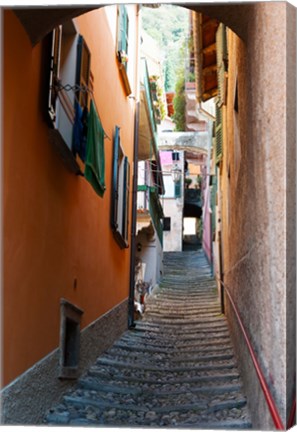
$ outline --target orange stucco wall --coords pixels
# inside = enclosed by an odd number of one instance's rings
[[[110,209],[112,141],[105,139],[106,185],[107,189],[103,199],[97,196],[88,182],[82,177],[71,174],[65,167],[48,140],[48,127],[42,116],[40,104],[40,89],[43,70],[41,62],[42,49],[40,44],[33,48],[23,28],[12,11],[4,11],[4,129],[3,152],[4,176],[3,188],[4,232],[3,339],[3,385],[5,385],[53,350],[59,345],[60,301],[63,297],[83,309],[82,328],[128,297],[130,249],[121,250],[114,240],[110,226]],[[121,126],[121,143],[131,163],[133,158],[134,118],[134,100],[125,96],[115,57],[114,37],[103,8],[80,17],[77,21],[79,31],[84,37],[91,51],[91,68],[94,75],[95,99],[103,126],[108,136],[112,138],[115,125]]]

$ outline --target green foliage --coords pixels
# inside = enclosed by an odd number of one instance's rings
[[[153,105],[157,123],[159,123],[165,118],[166,114],[166,112],[164,102],[164,91],[161,85],[160,84],[159,77],[155,76],[150,76],[149,81],[150,79],[150,85],[153,102]]]
[[[142,28],[154,39],[155,39],[164,54],[164,84],[166,92],[174,91],[175,85],[177,78],[177,68],[179,64],[178,58],[181,46],[185,41],[188,35],[189,25],[189,11],[184,8],[173,5],[163,4],[160,7],[155,9],[143,7],[142,10]]]
[[[185,129],[185,108],[186,104],[185,93],[185,80],[184,75],[180,74],[176,84],[175,91],[175,96],[173,100],[174,109],[174,113],[172,117],[173,120],[176,126],[175,125],[175,130],[178,131],[184,131]]]

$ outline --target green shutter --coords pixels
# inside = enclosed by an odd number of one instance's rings
[[[120,127],[116,126],[114,138],[113,149],[113,160],[112,183],[112,188],[111,211],[111,223],[112,229],[116,230],[118,226],[117,223],[117,214],[118,192],[118,169],[119,147],[120,137],[119,135]]]
[[[179,179],[179,181],[175,183],[175,198],[180,198],[181,196],[181,182]]]
[[[216,124],[215,128],[216,148],[216,163],[219,163],[222,157],[223,147],[223,129],[222,116],[222,107],[219,107],[217,103],[216,106],[216,120],[215,124]]]
[[[129,200],[129,175],[130,177],[129,168],[129,164],[128,159],[125,155],[124,162],[124,186],[123,197],[124,195],[123,204],[123,211],[122,226],[122,230],[123,236],[126,242],[128,241],[128,220]]]

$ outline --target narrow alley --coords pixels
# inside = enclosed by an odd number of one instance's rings
[[[128,3],[64,4],[6,6],[0,9],[3,31],[3,228],[1,405],[0,425],[48,425],[223,429],[284,430],[296,425],[296,181],[296,8],[288,2],[245,2]]]
[[[218,428],[251,428],[251,422],[242,388],[225,317],[221,315],[215,283],[203,251],[165,253],[165,275],[160,286],[149,299],[143,319],[137,320],[135,328],[127,331],[104,353],[78,382],[77,388],[64,395],[62,402],[48,413],[45,421],[49,424],[131,426]]]

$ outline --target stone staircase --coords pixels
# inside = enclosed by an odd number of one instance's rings
[[[137,321],[135,329],[127,331],[109,350],[105,352],[78,382],[76,389],[64,395],[62,402],[47,413],[45,423],[55,425],[89,425],[138,427],[147,426],[153,427],[211,429],[251,429],[252,425],[235,360],[226,321],[220,310],[215,283],[210,274],[210,270],[202,251],[196,252],[170,253],[165,254],[165,276],[160,286],[149,298],[143,319]]]

